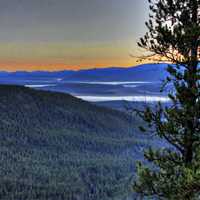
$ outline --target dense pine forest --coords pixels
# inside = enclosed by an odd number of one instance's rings
[[[9,200],[47,200],[85,200],[122,199],[130,194],[134,168],[134,159],[139,159],[140,155],[139,151],[146,145],[146,140],[137,134],[138,119],[133,118],[121,112],[101,107],[96,106],[66,94],[41,91],[31,89],[19,86],[12,86],[0,85],[0,92],[0,183],[0,199]]]

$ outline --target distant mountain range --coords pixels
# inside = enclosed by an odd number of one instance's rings
[[[47,71],[32,71],[34,72],[20,71],[12,72],[0,71],[0,78],[13,78],[11,77],[18,78],[40,78],[38,77],[43,78],[64,78],[74,73],[75,73],[75,71],[65,70],[63,71],[54,71],[56,72],[52,71],[53,72]]]
[[[71,74],[64,79],[64,80],[69,81],[159,81],[165,78],[167,73],[166,70],[167,64],[145,64],[137,66],[128,68],[101,68],[85,70],[81,70]]]
[[[104,68],[100,68],[84,70],[75,71],[69,70],[52,72],[44,71],[40,71],[28,72],[24,71],[12,72],[0,72],[0,79],[7,80],[9,83],[9,80],[18,79],[36,79],[34,78],[40,79],[38,78],[45,79],[56,79],[64,81],[102,81],[106,82],[115,81],[158,81],[163,80],[166,76],[167,72],[166,71],[167,64],[163,63],[159,64],[145,64],[133,67],[126,68],[118,67]]]

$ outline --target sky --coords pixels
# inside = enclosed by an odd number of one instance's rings
[[[136,43],[141,35],[142,37],[146,30],[144,23],[148,16],[148,0],[0,0],[0,70],[12,71],[21,70],[25,70],[29,71],[36,70],[50,70],[77,69],[100,67],[122,66],[126,67],[136,65],[136,59],[129,55],[138,55],[141,53]]]

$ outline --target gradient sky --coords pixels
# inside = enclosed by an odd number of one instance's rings
[[[72,69],[115,66],[130,66],[135,65],[135,59],[130,56],[130,54],[138,55],[139,51],[135,42],[144,34],[145,30],[144,22],[147,18],[148,14],[148,5],[147,0],[0,0],[0,70],[7,70],[11,71],[22,70],[51,70]]]

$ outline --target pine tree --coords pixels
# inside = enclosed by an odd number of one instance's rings
[[[154,130],[156,135],[162,140],[166,141],[167,146],[160,148],[151,148],[144,152],[144,157],[150,164],[138,163],[136,180],[134,184],[134,190],[141,198],[154,199],[187,200],[200,199],[200,68],[198,67],[199,57],[198,52],[200,44],[200,18],[199,14],[200,4],[200,0],[149,0],[149,5],[150,11],[149,20],[146,24],[148,31],[138,44],[140,47],[144,48],[157,58],[166,59],[169,63],[167,70],[169,75],[166,80],[166,84],[170,82],[173,86],[173,91],[168,94],[171,101],[170,106],[161,105],[159,102],[155,109],[148,107],[143,111],[136,111],[149,126],[140,128],[144,131]]]

